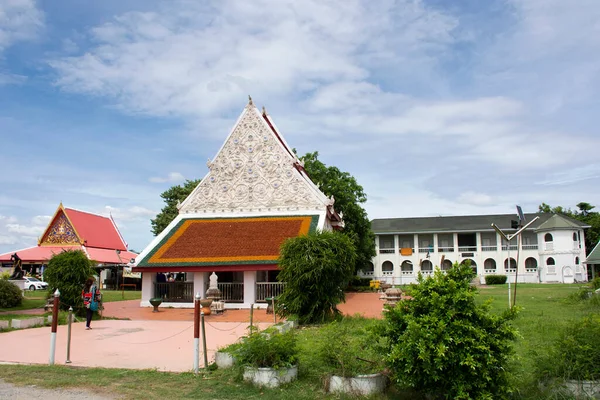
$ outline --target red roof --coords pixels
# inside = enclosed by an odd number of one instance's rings
[[[64,208],[65,212],[73,225],[77,233],[87,248],[92,247],[108,249],[112,249],[127,250],[127,247],[120,234],[116,226],[111,218],[68,208]]]
[[[65,250],[81,250],[81,246],[37,246],[15,251],[13,251],[0,255],[0,262],[11,262],[10,258],[12,254],[16,253],[24,262],[45,262],[49,260],[54,254],[58,254]]]
[[[121,251],[119,255],[115,250],[110,249],[92,248],[87,248],[85,249],[90,259],[96,261],[100,263],[109,264],[128,264],[131,260],[136,258],[137,254],[127,251]]]

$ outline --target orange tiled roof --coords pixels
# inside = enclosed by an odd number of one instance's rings
[[[316,229],[318,215],[300,216],[255,217],[239,218],[183,219],[138,263],[138,267],[211,266],[261,264],[276,264],[279,254],[279,247],[286,239],[308,233]]]

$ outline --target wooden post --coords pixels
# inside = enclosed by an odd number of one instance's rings
[[[273,296],[271,297],[272,301],[273,313],[274,323],[276,323],[276,318],[275,301],[275,296]]]
[[[69,307],[68,319],[68,323],[67,344],[67,355],[65,363],[69,364],[71,363],[70,356],[71,333],[71,328],[73,316],[73,310],[72,306]]]
[[[204,369],[207,369],[208,367],[207,347],[206,340],[206,334],[204,317],[204,313],[205,312],[201,311],[201,316],[202,336],[203,345],[204,361]]]
[[[59,297],[60,299],[60,293],[57,288],[54,294],[53,313],[52,312],[51,334],[50,352],[49,361],[49,365],[54,365],[55,359],[56,337],[57,328],[58,322],[58,311],[60,302]]]
[[[253,309],[254,303],[252,303],[250,309],[250,333],[252,333],[253,329]]]
[[[194,319],[194,373],[197,374],[199,367],[199,344],[200,312],[200,302],[201,296],[199,292],[195,295]]]

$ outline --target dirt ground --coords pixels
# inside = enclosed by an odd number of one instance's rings
[[[26,400],[33,399],[56,400],[79,400],[83,399],[90,400],[94,400],[117,399],[117,397],[112,397],[104,394],[100,396],[84,390],[74,389],[45,389],[34,386],[15,386],[0,379],[0,399],[11,399]]]

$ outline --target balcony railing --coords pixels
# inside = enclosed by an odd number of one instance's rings
[[[507,270],[506,268],[506,273],[516,273],[516,268],[508,268]]]
[[[154,297],[163,299],[163,302],[194,302],[194,293],[193,282],[156,282],[154,285]]]
[[[431,247],[420,247],[419,249],[419,253],[435,252],[433,251],[435,250]]]
[[[218,283],[218,288],[221,292],[221,300],[226,302],[235,303],[244,301],[244,283],[229,283]]]
[[[485,269],[484,272],[486,274],[496,274],[497,270],[496,272],[496,269]]]
[[[438,252],[454,252],[454,247],[438,247]]]
[[[402,275],[412,275],[414,274],[412,270],[405,270],[401,271]]]
[[[374,276],[374,271],[361,271],[360,273],[364,276],[369,277]]]
[[[497,246],[495,245],[492,245],[488,246],[482,246],[482,251],[497,251]]]
[[[516,251],[518,249],[518,245],[510,245],[510,249],[511,251],[514,250]],[[502,249],[503,251],[507,251],[508,250],[508,246],[506,245],[502,245]]]
[[[458,249],[459,252],[473,252],[477,251],[477,246],[460,246]]]
[[[265,302],[267,297],[277,296],[281,295],[285,287],[285,283],[279,282],[256,282],[256,302]]]
[[[529,273],[535,273],[537,272],[537,268],[526,268],[526,272]]]
[[[380,248],[379,251],[380,254],[391,254],[395,253],[395,252],[394,248]]]
[[[393,271],[382,271],[382,275],[386,276],[390,276],[393,275]]]
[[[521,246],[523,250],[536,250],[538,249],[538,245],[536,244],[526,244]]]

